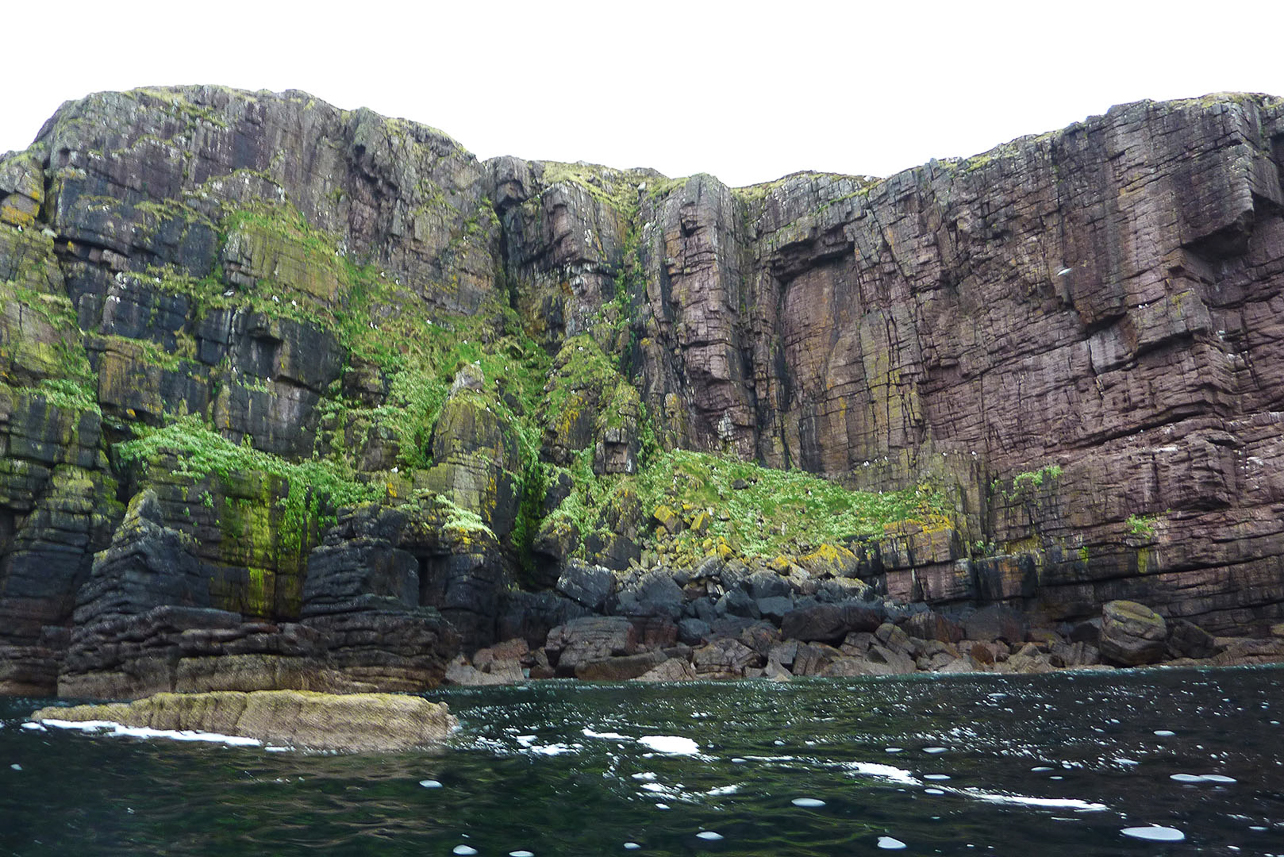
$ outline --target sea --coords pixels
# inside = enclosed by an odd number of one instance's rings
[[[0,698],[0,855],[541,855],[1019,855],[1284,855],[1284,667],[1057,672],[1038,676],[971,675],[650,684],[594,684],[552,680],[497,688],[451,688],[424,695],[448,704],[461,726],[447,745],[432,750],[372,755],[326,754],[233,741],[214,735],[165,735],[105,727],[88,731],[29,723],[28,715],[52,699]]]

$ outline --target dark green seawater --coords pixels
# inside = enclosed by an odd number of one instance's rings
[[[47,700],[0,699],[0,854],[383,854],[578,855],[797,855],[902,854],[1019,855],[1284,854],[1284,668],[1202,671],[1178,669],[1017,677],[977,676],[656,685],[592,685],[552,682],[497,689],[457,689],[428,695],[448,703],[463,725],[452,744],[440,751],[377,756],[341,756],[24,728],[25,715]],[[1123,829],[1159,826],[1185,838],[1171,843],[1126,837]]]

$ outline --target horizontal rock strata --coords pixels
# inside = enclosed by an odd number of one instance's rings
[[[772,628],[816,665],[850,645],[889,670],[907,650],[863,638],[889,622],[913,639],[1026,646],[1031,628],[1068,634],[1115,601],[1140,601],[1165,621],[1163,638],[1120,660],[1207,656],[1210,637],[1265,639],[1284,618],[1284,185],[1284,103],[1272,96],[1231,94],[1124,105],[1059,131],[1019,139],[973,158],[938,161],[882,179],[804,172],[743,189],[712,178],[503,157],[482,162],[435,128],[325,104],[301,92],[249,93],[209,85],[96,94],[60,107],[26,151],[0,154],[0,692],[129,697],[170,690],[419,689],[490,667],[468,656],[523,639],[532,675],[736,674],[785,666],[747,627]],[[551,631],[590,619],[603,624],[591,640],[549,643]],[[689,646],[681,670],[652,654]]]

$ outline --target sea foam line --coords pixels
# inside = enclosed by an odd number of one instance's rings
[[[129,727],[110,721],[70,721],[50,718],[41,720],[41,724],[50,727],[105,735],[112,737],[165,738],[178,741],[220,743],[230,746],[262,746],[262,741],[253,738],[190,730],[163,730],[146,727]]]

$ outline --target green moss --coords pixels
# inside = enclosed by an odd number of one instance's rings
[[[117,456],[124,465],[131,465],[155,460],[166,453],[175,455],[178,466],[175,474],[198,481],[212,476],[229,485],[247,473],[261,473],[281,478],[289,486],[286,496],[279,501],[284,513],[277,544],[283,554],[301,554],[304,547],[303,533],[319,530],[334,523],[336,510],[374,499],[382,493],[370,485],[356,481],[350,470],[333,461],[311,460],[295,463],[245,445],[234,444],[195,417],[183,417],[161,428],[151,428],[141,425],[134,426],[135,439],[116,445]],[[248,523],[249,516],[241,516],[241,524]]]
[[[543,180],[546,185],[568,184],[583,188],[596,200],[621,211],[636,209],[638,200],[638,185],[649,184],[656,180],[653,173],[634,170],[620,170],[584,162],[570,163],[548,161],[542,162],[544,167]]]

